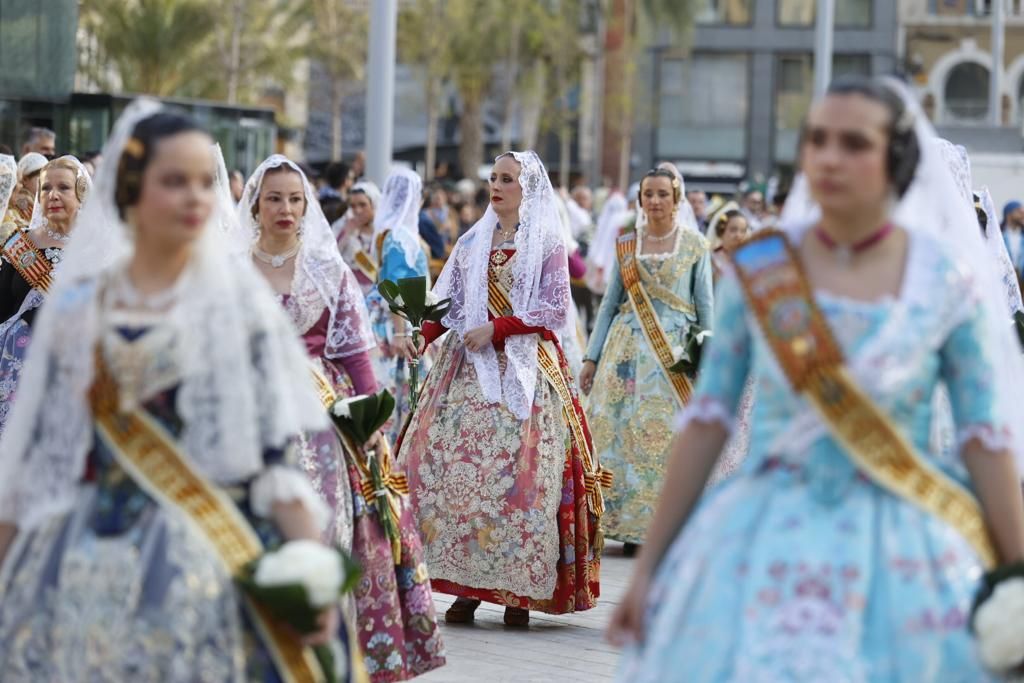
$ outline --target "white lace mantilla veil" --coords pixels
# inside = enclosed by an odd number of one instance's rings
[[[590,262],[594,265],[607,271],[615,261],[615,242],[628,209],[628,205],[626,199],[621,192],[615,191],[609,197],[603,206],[598,218],[595,236],[588,255]]]
[[[983,209],[987,217],[987,225],[985,233],[985,242],[992,259],[997,270],[997,275],[1004,291],[1008,317],[1012,318],[1015,312],[1024,310],[1019,281],[1000,229],[999,215],[996,210],[990,191],[986,186],[977,191]]]
[[[330,311],[325,357],[333,359],[344,358],[376,347],[363,294],[353,273],[340,254],[336,241],[311,185],[300,167],[283,155],[275,154],[263,161],[246,183],[238,208],[238,220],[243,236],[250,246],[256,242],[260,226],[252,211],[258,199],[264,175],[270,169],[286,166],[296,172],[302,180],[306,204],[305,213],[300,222],[301,242],[289,298],[286,308],[300,334],[304,333],[320,320],[325,307]]]
[[[1022,308],[1021,294],[1017,277],[1000,230],[997,215],[988,188],[979,191],[982,207],[988,217],[984,238],[991,259],[990,266],[995,268],[1006,296],[1007,320],[1012,319],[1014,313]],[[949,168],[961,196],[966,204],[974,208],[974,195],[970,160],[966,148],[942,138],[935,138],[933,142],[938,148]],[[972,229],[977,225],[977,221],[968,228]]]
[[[52,160],[70,162],[76,169],[76,184],[80,183],[84,185],[81,192],[76,191],[80,196],[82,203],[88,197],[94,182],[85,168],[77,158],[71,155],[65,155]],[[46,228],[48,222],[43,213],[41,198],[42,186],[42,178],[40,178],[28,230],[33,231]],[[76,229],[81,220],[76,220],[72,229]]]
[[[992,378],[998,408],[1004,412],[998,416],[998,423],[1014,430],[1012,434],[992,434],[986,431],[975,432],[970,425],[957,439],[961,445],[967,437],[978,436],[991,449],[1010,448],[1020,468],[1024,463],[1024,360],[1015,331],[1007,320],[1005,290],[980,231],[972,201],[965,201],[963,192],[945,159],[942,146],[932,143],[937,134],[906,85],[892,78],[883,78],[882,83],[900,96],[906,108],[903,125],[913,125],[919,142],[921,156],[913,181],[901,200],[894,203],[891,215],[892,221],[912,235],[925,236],[940,247],[947,258],[960,267],[966,286],[960,300],[964,306],[980,306],[983,313],[987,346],[982,352],[992,354],[993,366],[999,370]],[[780,227],[796,243],[820,219],[820,209],[812,199],[805,176],[798,174],[781,216]],[[894,376],[900,359],[891,359],[888,365],[880,358],[881,368],[892,366]],[[909,291],[905,288],[904,297],[924,296],[927,300],[927,293]],[[875,372],[877,382],[886,382],[887,371]],[[876,339],[875,347],[881,349],[885,345]]]
[[[395,168],[390,173],[383,186],[380,199],[375,207],[374,228],[374,246],[377,242],[377,235],[386,230],[390,230],[393,238],[401,244],[408,267],[415,267],[419,255],[423,250],[419,235],[419,214],[422,203],[422,180],[416,172],[405,168]]]
[[[366,196],[374,209],[375,214],[380,204],[381,196],[381,192],[377,185],[371,181],[367,180],[363,180],[354,184],[349,192],[350,196],[354,194],[361,193]],[[342,235],[348,227],[348,223],[352,218],[353,212],[351,206],[341,218],[336,221],[331,227],[336,239],[340,239]]]
[[[529,326],[539,326],[554,331],[562,330],[566,323],[571,302],[567,252],[561,238],[557,200],[545,167],[534,151],[510,152],[521,166],[519,181],[522,191],[522,201],[519,212],[520,226],[515,236],[516,255],[513,265],[514,284],[510,293],[515,316]],[[452,305],[442,323],[461,339],[467,332],[487,323],[488,272],[492,237],[499,219],[490,205],[483,217],[458,241],[433,290],[439,297],[452,299]],[[537,382],[537,335],[513,335],[504,341],[507,364],[504,376],[500,374],[497,353],[491,344],[478,352],[465,351],[474,366],[483,395],[491,403],[503,403],[518,418],[525,421],[530,414]]]
[[[223,230],[216,229],[223,210],[217,207],[196,246],[192,260],[178,284],[178,294],[165,320],[179,332],[178,361],[181,379],[175,405],[185,427],[180,440],[184,451],[201,471],[217,483],[245,481],[263,469],[263,450],[285,447],[299,433],[326,428],[326,418],[310,382],[306,354],[264,278],[249,264],[231,258]],[[94,354],[101,331],[101,289],[124,268],[132,252],[131,229],[120,219],[115,202],[116,174],[124,147],[137,123],[162,109],[154,100],[140,99],[130,104],[116,123],[102,153],[108,161],[99,167],[94,187],[79,214],[51,292],[34,323],[32,340],[11,416],[0,443],[0,519],[26,529],[70,508],[93,440],[92,419],[86,396],[94,376]]]
[[[13,194],[17,181],[17,164],[13,156],[6,154],[0,154],[0,221],[2,221],[3,217],[6,212],[10,199]]]

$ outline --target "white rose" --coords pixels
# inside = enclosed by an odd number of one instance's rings
[[[684,357],[685,351],[683,347],[679,346],[672,347],[672,353],[674,361],[677,363]]]
[[[700,331],[696,336],[696,340],[699,345],[703,345],[705,338],[712,337],[713,335],[712,331],[708,330]]]
[[[974,621],[975,636],[980,657],[985,666],[995,672],[1004,672],[1020,664],[1024,658],[1024,630],[1021,626],[1024,622],[1024,578],[1012,578],[1000,582],[995,588],[992,594],[977,610]]]
[[[363,395],[337,400],[332,406],[331,411],[335,416],[347,418],[351,417],[350,407],[352,403],[367,398]]]
[[[337,601],[345,576],[341,557],[336,551],[315,540],[295,540],[284,544],[279,550],[267,554],[259,561],[254,578],[255,583],[261,586],[302,585],[305,589],[313,607],[324,608]]]
[[[425,303],[429,306],[433,306],[438,304],[441,300],[439,296],[432,291],[428,291],[426,295]]]

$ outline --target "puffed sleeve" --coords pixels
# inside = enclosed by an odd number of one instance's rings
[[[702,356],[699,376],[694,395],[678,419],[677,430],[681,430],[688,423],[694,420],[707,423],[718,422],[731,431],[749,372],[751,339],[747,321],[745,300],[735,274],[729,273],[720,281],[716,299],[713,328],[714,334]]]
[[[986,341],[984,330],[984,315],[980,306],[973,306],[966,319],[955,327],[945,341],[941,350],[941,375],[948,389],[957,436],[958,451],[969,439],[978,438],[990,450],[1001,450],[1010,446],[1010,433],[1012,425],[1006,424],[996,396],[992,379],[999,370],[993,361],[991,344]]]

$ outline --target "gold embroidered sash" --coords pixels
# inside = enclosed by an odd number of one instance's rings
[[[379,271],[378,265],[374,261],[371,256],[361,249],[355,253],[354,258],[355,265],[362,274],[372,282],[377,282]]]
[[[572,390],[561,370],[556,351],[551,350],[552,343],[539,338],[537,357],[539,366],[545,378],[558,395],[563,407],[563,412],[571,431],[581,453],[584,469],[584,481],[590,510],[599,518],[604,512],[602,488],[610,488],[613,482],[613,472],[595,464],[582,411],[577,411]],[[509,297],[503,288],[494,278],[490,276],[488,305],[490,312],[496,317],[514,316],[514,310]]]
[[[617,238],[616,251],[622,282],[635,311],[645,338],[656,357],[660,368],[674,390],[673,392],[680,406],[686,406],[692,395],[692,385],[685,375],[668,369],[676,363],[671,347],[652,303],[643,286],[638,269],[636,257],[637,235],[636,231],[628,231]]]
[[[123,470],[151,497],[160,504],[179,511],[211,545],[229,573],[234,577],[247,564],[262,555],[264,550],[261,541],[232,500],[194,468],[178,449],[173,439],[160,424],[143,410],[118,413],[118,387],[103,361],[101,353],[96,353],[96,377],[89,393],[97,435],[107,446]],[[285,625],[273,619],[260,605],[246,597],[245,603],[283,679],[289,683],[320,683],[326,679],[314,654],[300,643]]]
[[[397,527],[401,515],[400,496],[409,495],[409,487],[406,475],[402,472],[393,470],[390,448],[386,438],[382,438],[383,457],[381,461],[382,490],[377,490],[374,486],[369,466],[365,458],[360,456],[361,450],[349,436],[335,426],[335,431],[359,472],[360,476],[360,491],[367,505],[375,508],[377,497],[386,497],[391,514]],[[336,393],[328,380],[315,365],[311,365],[312,374],[318,394],[325,409],[329,412],[337,398]],[[395,556],[400,556],[400,550]]]
[[[893,422],[868,396],[845,367],[842,352],[815,300],[806,276],[792,247],[782,233],[772,230],[760,232],[736,251],[732,259],[748,302],[771,349],[793,387],[808,400],[860,470],[878,485],[951,525],[970,543],[986,567],[993,568],[997,559],[980,506],[970,491],[922,458]]]
[[[52,264],[34,244],[24,231],[16,230],[7,240],[3,247],[3,254],[12,265],[30,286],[44,293],[48,292],[52,282]]]

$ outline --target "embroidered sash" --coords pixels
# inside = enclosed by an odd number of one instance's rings
[[[793,248],[782,233],[773,230],[760,232],[736,251],[732,259],[748,302],[769,345],[792,386],[808,400],[860,470],[878,485],[951,525],[969,542],[987,569],[996,565],[996,553],[989,537],[981,509],[971,492],[920,456],[894,423],[868,396],[845,367],[842,352],[814,299],[812,291]]]
[[[16,230],[7,240],[3,247],[3,254],[12,265],[31,287],[46,293],[52,284],[52,264],[34,244],[24,231]]]
[[[362,274],[372,282],[377,282],[379,274],[379,270],[378,266],[368,254],[364,250],[360,249],[354,254],[354,264]]]
[[[559,397],[568,424],[581,453],[584,469],[584,481],[590,510],[599,518],[604,511],[602,488],[610,488],[613,481],[613,473],[599,465],[595,466],[589,433],[582,410],[573,399],[573,392],[560,367],[556,350],[552,350],[553,343],[539,338],[537,355],[538,363],[543,375]],[[514,310],[510,298],[503,288],[494,278],[490,276],[488,305],[490,311],[495,317],[514,316]]]
[[[637,233],[631,229],[619,236],[616,243],[616,252],[622,281],[635,311],[645,338],[656,357],[660,368],[672,387],[674,395],[681,407],[688,403],[692,394],[692,386],[689,380],[684,374],[675,372],[669,369],[676,362],[670,344],[658,318],[652,302],[642,284],[636,261]]]
[[[364,457],[360,457],[361,450],[349,436],[335,426],[335,431],[359,472],[360,476],[360,491],[367,505],[375,509],[377,497],[385,497],[394,522],[397,529],[401,516],[401,496],[409,495],[409,486],[405,473],[393,470],[390,448],[386,438],[383,441],[384,456],[381,461],[381,469],[382,489],[375,489],[368,463]],[[315,385],[324,408],[329,412],[338,396],[328,380],[316,365],[310,365]],[[401,551],[394,548],[396,560],[400,559]]]
[[[118,412],[118,387],[103,361],[101,353],[96,353],[96,377],[89,393],[97,434],[110,450],[123,470],[151,497],[160,504],[179,511],[196,531],[208,541],[229,573],[234,576],[249,562],[261,556],[264,550],[261,541],[231,499],[195,469],[178,449],[173,439],[161,425],[144,411]],[[283,679],[288,683],[319,683],[325,679],[315,655],[298,641],[283,624],[271,618],[264,608],[245,597],[246,606]]]

